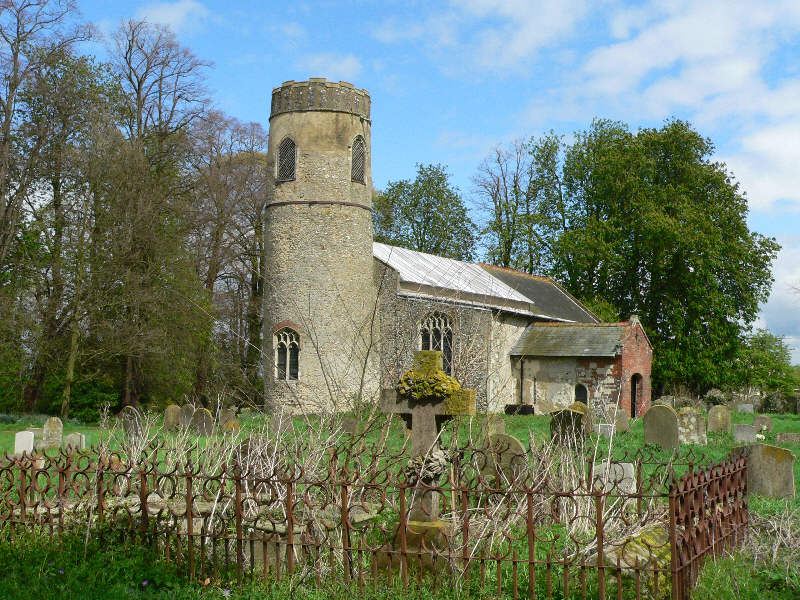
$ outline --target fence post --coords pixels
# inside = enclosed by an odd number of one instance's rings
[[[241,470],[238,461],[234,465],[235,502],[234,509],[235,519],[236,535],[237,539],[236,544],[237,577],[241,580],[243,568],[243,534],[242,511],[242,485]]]
[[[184,471],[186,482],[185,507],[186,528],[187,534],[187,550],[189,565],[190,578],[194,579],[195,575],[194,552],[193,539],[194,535],[193,528],[194,513],[193,508],[193,481],[192,472],[188,461]]]
[[[526,493],[527,505],[526,524],[527,530],[528,552],[528,568],[529,590],[529,600],[535,600],[536,594],[535,554],[535,527],[534,518],[533,495],[530,490]]]
[[[293,576],[294,564],[294,548],[293,550],[294,536],[293,528],[294,520],[294,505],[293,472],[288,477],[287,482],[286,504],[287,526],[287,572],[289,577]]]
[[[594,490],[595,498],[596,520],[597,554],[598,584],[598,596],[600,600],[605,600],[605,582],[604,559],[604,539],[603,496],[601,490]]]
[[[146,461],[143,466],[139,469],[140,481],[140,491],[139,495],[140,502],[141,524],[142,542],[145,542],[146,533],[148,528],[149,518],[147,503],[148,488],[147,483],[147,478]]]
[[[58,471],[59,476],[58,487],[58,500],[59,512],[58,516],[59,524],[59,531],[63,531],[63,513],[65,505],[66,483],[71,471],[72,453],[70,452],[67,456],[66,461],[66,465]]]
[[[404,590],[407,583],[407,538],[406,540],[407,528],[406,489],[405,482],[399,485],[399,519],[398,534],[400,545],[401,578],[403,582]]]
[[[98,457],[96,472],[95,471],[96,477],[96,499],[98,518],[98,522],[102,524],[104,521],[104,465],[103,467],[102,457]]]
[[[348,488],[345,476],[343,476],[341,482],[341,510],[342,532],[343,560],[344,578],[346,583],[350,581],[351,574],[350,545],[350,534],[348,508]]]
[[[24,458],[17,463],[20,465],[19,480],[19,487],[20,515],[21,521],[25,521],[27,517],[27,468],[23,466],[24,464]]]
[[[669,531],[671,558],[671,572],[672,576],[671,587],[671,594],[672,600],[680,600],[683,596],[682,582],[680,581],[677,533],[677,482],[674,472],[671,467],[670,472],[669,507]]]

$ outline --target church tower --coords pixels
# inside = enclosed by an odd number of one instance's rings
[[[267,161],[268,187],[264,226],[265,261],[264,302],[264,375],[267,401],[274,409],[309,412],[349,409],[356,397],[370,398],[376,393],[379,361],[377,345],[377,292],[373,274],[373,250],[370,109],[370,94],[345,82],[333,83],[320,78],[301,82],[287,81],[272,92]]]

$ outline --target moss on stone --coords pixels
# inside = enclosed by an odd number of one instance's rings
[[[460,391],[461,387],[457,380],[447,375],[441,370],[431,370],[423,368],[419,363],[416,368],[406,372],[400,379],[395,388],[398,394],[403,399],[417,401],[429,401],[440,402],[445,401],[453,396],[454,392]]]

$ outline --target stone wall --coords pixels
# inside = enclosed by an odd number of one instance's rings
[[[636,373],[642,376],[637,407],[636,416],[640,417],[649,409],[651,402],[651,374],[652,350],[645,333],[639,321],[634,317],[631,321],[631,325],[626,331],[623,337],[623,349],[621,357],[621,380],[622,392],[620,396],[620,406],[631,414],[631,379]]]
[[[520,402],[519,380],[515,375],[515,369],[510,356],[510,352],[521,337],[532,320],[528,317],[506,313],[495,312],[492,319],[488,370],[487,391],[487,407],[489,412],[503,412],[505,406],[509,404],[515,404]]]

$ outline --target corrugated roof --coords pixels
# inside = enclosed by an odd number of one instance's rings
[[[502,281],[494,277],[479,265],[419,252],[375,242],[373,246],[374,256],[397,271],[402,281],[426,286],[442,288],[465,293],[492,297],[530,304],[531,300]]]
[[[589,323],[594,323],[599,320],[572,296],[550,278],[532,275],[511,269],[483,264],[481,266],[486,269],[494,276],[527,297],[540,312],[570,321]]]
[[[580,356],[613,357],[621,352],[623,335],[628,324],[567,324],[533,323],[526,331],[511,351],[511,356],[539,356],[572,357]]]

